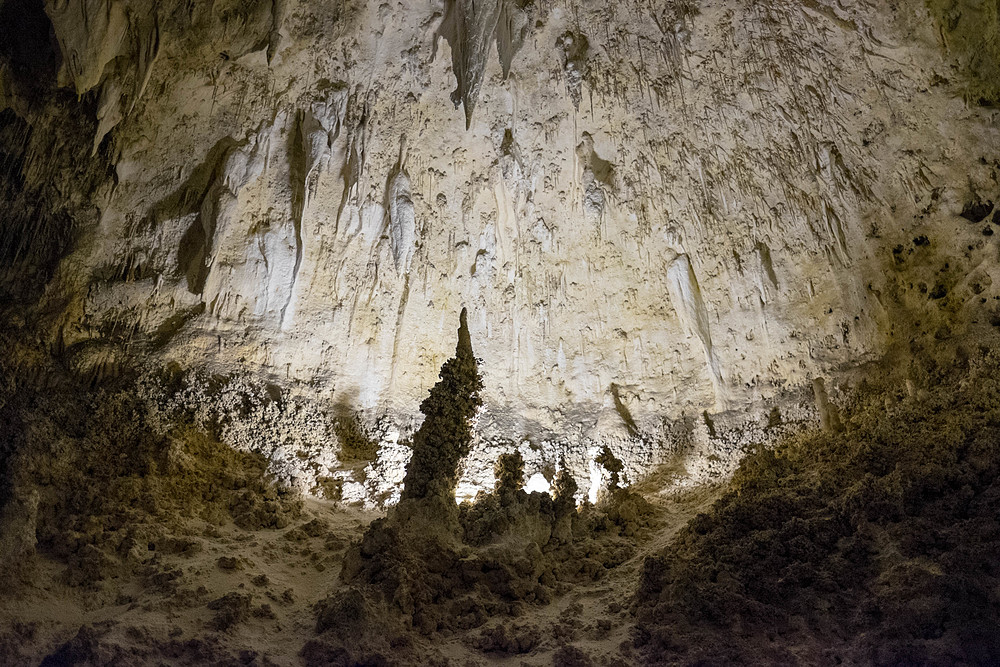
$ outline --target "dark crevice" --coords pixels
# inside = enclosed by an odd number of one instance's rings
[[[42,0],[20,0],[0,3],[0,59],[8,65],[17,90],[22,93],[30,93],[37,96],[55,86],[57,73],[61,63],[61,56],[51,23],[45,12]]]

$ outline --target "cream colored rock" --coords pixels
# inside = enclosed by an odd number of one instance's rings
[[[390,416],[404,436],[413,430],[417,407],[453,348],[457,312],[466,306],[487,389],[481,441],[467,467],[466,494],[489,483],[494,455],[525,440],[548,443],[528,476],[561,462],[588,478],[595,448],[610,443],[634,477],[696,441],[709,441],[699,459],[755,439],[769,405],[781,402],[803,419],[813,414],[807,395],[812,379],[878,357],[894,336],[929,335],[941,324],[960,328],[1000,284],[995,249],[959,213],[972,196],[1000,200],[995,183],[998,130],[988,110],[964,104],[957,77],[921,2],[728,2],[465,3],[460,0],[374,3],[249,3],[239,18],[228,4],[182,12],[166,2],[140,21],[139,2],[93,1],[47,4],[63,52],[66,77],[80,93],[101,84],[97,145],[108,131],[119,154],[115,194],[103,205],[101,226],[68,262],[81,270],[136,261],[146,281],[94,280],[74,327],[96,333],[108,320],[133,322],[139,334],[159,332],[172,317],[184,320],[154,358],[226,373],[249,368],[303,397]],[[396,438],[352,495],[391,493],[406,456]],[[727,437],[699,437],[701,415],[729,412]],[[947,306],[932,297],[938,280],[947,291]],[[127,68],[121,55],[140,54]]]

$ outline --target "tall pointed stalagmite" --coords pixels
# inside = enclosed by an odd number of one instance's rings
[[[456,354],[443,365],[439,375],[440,379],[430,391],[429,395],[420,405],[421,412],[426,415],[424,422],[413,438],[413,453],[404,481],[403,499],[439,497],[452,497],[457,483],[457,467],[460,459],[469,453],[472,438],[471,421],[482,402],[480,391],[483,385],[472,348],[467,322],[467,313],[465,308],[461,311]]]

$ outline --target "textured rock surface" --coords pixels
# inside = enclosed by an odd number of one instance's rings
[[[26,320],[69,366],[98,380],[129,360],[230,373],[249,369],[299,397],[390,417],[380,460],[351,495],[374,497],[399,483],[406,454],[397,434],[412,432],[415,409],[450,351],[455,314],[464,306],[484,377],[483,441],[468,468],[465,488],[488,487],[496,448],[521,441],[528,476],[563,459],[579,473],[610,442],[633,475],[668,456],[677,442],[696,442],[707,455],[760,438],[771,402],[800,419],[813,409],[794,403],[814,378],[876,358],[892,339],[947,337],[983,315],[998,293],[991,201],[999,201],[997,128],[987,104],[995,93],[996,17],[976,3],[837,3],[820,0],[530,3],[524,0],[305,3],[289,0],[201,3],[83,0],[0,4],[0,16],[21,35],[0,48],[0,191],[8,205],[0,247],[6,262],[5,293],[33,307]]]

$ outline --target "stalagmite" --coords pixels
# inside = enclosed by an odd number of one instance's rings
[[[688,664],[1000,664],[995,488],[1000,304],[1000,10],[995,0],[560,0],[0,0],[0,575],[12,590],[0,600],[0,664]]]

